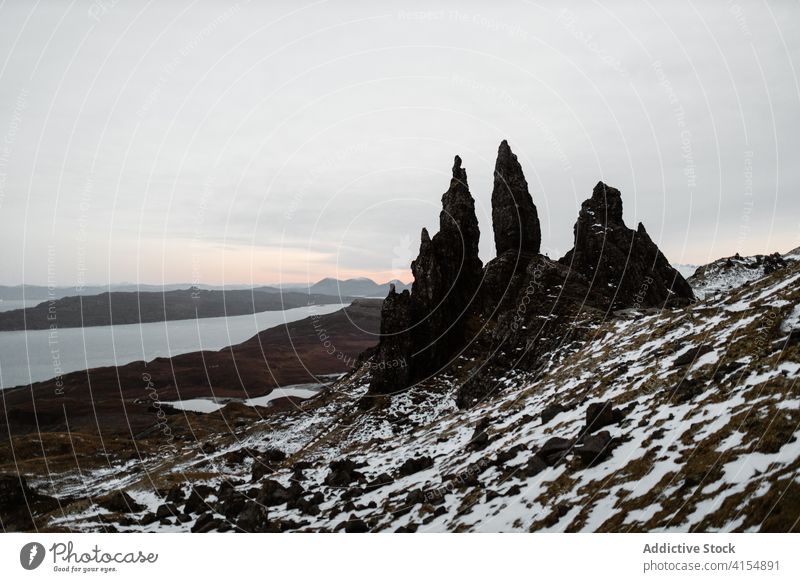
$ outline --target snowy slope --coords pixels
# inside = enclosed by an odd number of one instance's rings
[[[195,444],[185,444],[178,458],[155,457],[94,472],[59,475],[36,486],[80,494],[82,498],[50,516],[49,527],[79,530],[166,531],[210,530],[281,531],[292,530],[457,531],[785,531],[798,526],[800,490],[800,354],[797,306],[800,302],[800,264],[795,263],[721,299],[707,300],[685,310],[629,314],[596,327],[595,339],[574,350],[554,354],[547,368],[535,376],[510,372],[496,380],[507,387],[497,398],[465,412],[454,407],[453,393],[459,384],[445,374],[363,413],[355,405],[368,386],[369,367],[364,367],[295,411],[283,413],[220,436],[201,452]],[[607,458],[588,459],[579,439],[591,404],[610,401],[615,411],[610,423],[591,434],[612,437]],[[144,508],[124,516],[99,507],[94,500],[122,489]],[[288,458],[269,463],[276,472],[251,478],[254,466],[263,464],[262,452],[280,449]],[[190,510],[185,500],[191,488],[200,491],[201,507]],[[553,437],[563,438],[564,454],[553,455]],[[344,460],[353,463],[332,471],[330,464]]]
[[[732,257],[723,258],[698,268],[688,280],[697,298],[702,299],[720,295],[763,277],[777,269],[782,268],[787,262],[777,253],[770,255],[758,255],[743,257],[737,254]]]

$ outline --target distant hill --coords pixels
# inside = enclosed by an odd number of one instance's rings
[[[186,319],[244,315],[266,311],[275,311],[314,304],[319,305],[350,302],[352,298],[336,295],[309,294],[305,292],[236,290],[223,291],[199,289],[195,288],[162,292],[116,292],[85,296],[75,296],[41,302],[37,306],[0,313],[0,331],[48,329],[52,323],[61,328],[146,323]]]
[[[359,297],[366,297],[383,298],[388,294],[391,284],[395,285],[398,293],[405,289],[410,289],[410,286],[398,280],[394,280],[383,284],[379,284],[368,278],[356,278],[344,280],[340,280],[333,278],[325,278],[314,284],[309,287],[309,292],[318,294],[331,295],[341,295]]]
[[[258,285],[254,286],[245,284],[217,285],[182,283],[167,284],[163,285],[126,283],[107,285],[96,285],[81,287],[60,287],[48,288],[47,286],[33,285],[0,286],[0,301],[43,301],[78,296],[88,296],[119,292],[146,292],[161,293],[181,290],[186,291],[192,288],[213,291],[254,291],[262,293],[279,293],[289,291],[351,297],[376,297],[384,298],[388,293],[390,284],[394,283],[399,293],[404,289],[410,289],[410,285],[395,279],[381,285],[368,278],[357,278],[342,280],[331,278],[325,278],[311,285],[299,283],[294,283],[279,285]]]
[[[13,301],[19,301],[26,300],[30,301],[60,299],[65,297],[98,295],[103,293],[116,292],[155,292],[160,293],[178,290],[187,290],[193,287],[205,290],[248,290],[251,286],[241,284],[220,286],[200,284],[194,285],[190,283],[180,283],[160,285],[150,284],[121,283],[108,285],[96,285],[80,287],[71,286],[67,287],[61,286],[51,288],[39,285],[20,285],[10,286],[0,285],[0,300]],[[262,292],[280,293],[280,288],[267,286],[261,286],[256,289]]]

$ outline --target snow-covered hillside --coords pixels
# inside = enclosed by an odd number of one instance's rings
[[[505,387],[496,397],[466,411],[453,404],[461,361],[449,373],[361,411],[356,403],[368,390],[369,364],[296,409],[239,426],[201,443],[185,443],[174,458],[160,456],[112,464],[102,470],[54,474],[51,480],[31,479],[35,488],[74,496],[44,520],[48,527],[76,530],[169,531],[618,531],[796,531],[800,514],[800,336],[797,307],[800,302],[800,263],[795,262],[743,287],[720,293],[685,309],[632,311],[596,326],[592,340],[553,352],[548,364],[535,374],[509,372],[495,379]]]
[[[708,298],[738,288],[747,283],[761,278],[786,264],[786,260],[778,252],[771,255],[758,255],[743,257],[737,253],[735,256],[723,258],[698,268],[688,280],[698,299]]]

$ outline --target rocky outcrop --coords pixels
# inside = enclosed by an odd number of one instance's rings
[[[498,150],[492,196],[492,219],[497,255],[483,270],[478,254],[479,231],[472,198],[460,158],[456,157],[450,187],[443,197],[439,232],[431,238],[423,228],[419,255],[412,265],[414,277],[411,293],[391,291],[383,306],[381,340],[372,363],[371,394],[389,394],[419,382],[444,369],[462,349],[482,363],[463,377],[455,399],[460,408],[472,406],[503,388],[490,378],[502,376],[503,369],[535,370],[550,352],[588,339],[590,330],[609,316],[609,310],[680,305],[693,300],[692,289],[658,249],[641,224],[635,232],[625,225],[620,191],[599,182],[583,205],[574,229],[575,247],[558,262],[540,254],[541,236],[539,220],[522,167],[505,140]]]
[[[738,252],[734,256],[722,258],[705,265],[699,267],[688,280],[698,298],[704,299],[717,294],[722,294],[768,275],[773,272],[785,268],[792,260],[790,252],[784,257],[777,253],[766,255],[742,256]]]
[[[412,350],[411,322],[412,314],[411,295],[407,289],[398,294],[393,284],[383,304],[381,314],[380,342],[376,349],[372,381],[370,389],[373,393],[386,394],[410,384],[410,374],[409,363]]]
[[[592,289],[606,292],[613,290],[610,307],[614,309],[634,307],[660,307],[687,303],[694,298],[692,289],[682,276],[672,267],[640,223],[636,231],[630,229],[624,224],[622,201],[620,191],[599,181],[593,191],[592,196],[583,203],[574,230],[574,248],[559,261],[590,281]]]
[[[483,266],[477,252],[480,236],[473,198],[468,189],[467,176],[460,157],[456,156],[449,188],[442,197],[439,230],[431,239],[426,228],[422,230],[419,255],[411,265],[414,281],[410,295],[407,290],[399,295],[393,288],[384,303],[382,312],[381,339],[375,359],[377,363],[370,391],[374,394],[386,394],[398,390],[439,371],[463,347],[468,343],[467,322],[481,282]]]
[[[496,162],[492,195],[492,218],[496,252],[498,257],[507,252],[526,255],[534,255],[540,252],[541,234],[538,213],[528,189],[528,185],[519,162],[505,139],[500,145]]]

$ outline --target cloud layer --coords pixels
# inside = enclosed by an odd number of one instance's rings
[[[489,204],[496,147],[506,137],[521,160],[542,220],[543,250],[557,257],[569,249],[577,209],[598,179],[622,189],[627,223],[641,220],[672,261],[702,263],[725,254],[786,250],[800,244],[798,150],[800,93],[794,62],[800,52],[800,39],[791,24],[800,18],[798,5],[751,2],[658,6],[622,1],[565,11],[556,3],[417,3],[401,10],[355,2],[273,3],[172,2],[147,5],[99,0],[92,2],[6,2],[0,9],[0,230],[4,251],[2,283],[207,282],[267,282],[314,280],[326,276],[408,277],[407,263],[416,253],[421,226],[435,227],[454,154],[462,155],[479,213],[484,260],[493,256]]]

